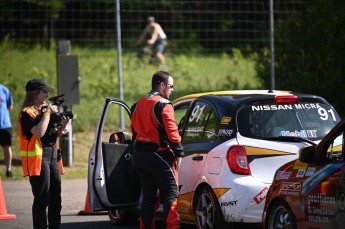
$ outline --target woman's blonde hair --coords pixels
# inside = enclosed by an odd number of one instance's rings
[[[35,99],[38,94],[39,94],[40,90],[36,90],[34,91],[27,91],[23,102],[21,108],[20,113],[25,107],[29,107],[34,105],[35,103]]]

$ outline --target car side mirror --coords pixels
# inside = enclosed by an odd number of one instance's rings
[[[315,146],[306,146],[308,147],[301,148],[299,151],[299,161],[306,163],[317,162],[317,159],[315,151]]]

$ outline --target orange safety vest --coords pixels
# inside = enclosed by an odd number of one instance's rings
[[[24,176],[39,176],[41,171],[41,166],[43,150],[42,145],[40,138],[34,135],[28,140],[22,131],[21,120],[22,113],[21,112],[19,119],[18,127],[19,131],[20,145],[20,152],[22,163],[22,167]],[[37,118],[38,113],[30,107],[26,107],[21,111],[27,113],[33,118]],[[60,173],[63,174],[64,170],[62,160],[59,161]],[[58,146],[56,143],[56,147],[58,150]]]

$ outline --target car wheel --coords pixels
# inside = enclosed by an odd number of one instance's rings
[[[115,210],[109,210],[108,213],[109,218],[112,223],[117,225],[134,224],[134,222],[137,222],[137,220],[135,220],[135,216],[129,211],[126,209],[119,209]]]
[[[295,218],[290,208],[286,203],[282,201],[279,201],[274,204],[269,213],[268,227],[266,228],[271,229],[296,229],[296,223]]]
[[[228,226],[224,220],[218,201],[218,200],[212,189],[208,186],[203,186],[200,190],[197,195],[195,205],[194,212],[196,223],[197,228],[200,229],[205,229],[224,228]]]

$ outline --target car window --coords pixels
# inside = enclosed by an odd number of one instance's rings
[[[188,108],[191,102],[189,101],[187,102],[181,103],[177,105],[174,105],[174,112],[176,123],[177,124],[180,135],[182,134],[182,124]]]
[[[315,141],[320,140],[338,123],[340,119],[336,111],[327,104],[313,103],[294,103],[282,104],[253,105],[242,108],[237,114],[238,129],[241,135],[253,138],[260,138],[282,136],[294,136],[306,138]]]
[[[119,131],[120,131],[119,123],[120,107],[119,105],[114,103],[110,103],[108,109],[107,115],[105,117],[104,121],[104,125],[102,129],[102,142],[109,142],[109,139],[112,133]],[[128,126],[130,122],[129,116],[125,114],[124,116],[125,120],[124,120],[128,128]]]
[[[209,141],[215,139],[216,131],[218,127],[218,120],[216,114],[209,105],[201,102],[196,102],[192,110],[187,118],[186,123],[185,131],[183,137],[183,141]]]
[[[212,110],[211,111],[209,118],[208,118],[204,133],[203,138],[205,140],[210,140],[208,141],[214,140],[214,139],[216,135],[216,131],[218,127],[218,123],[219,123],[216,113]]]
[[[333,161],[344,161],[344,146],[343,148],[344,140],[344,132],[343,132],[335,138],[334,141],[332,141],[328,147],[327,152],[327,158],[331,159]]]

